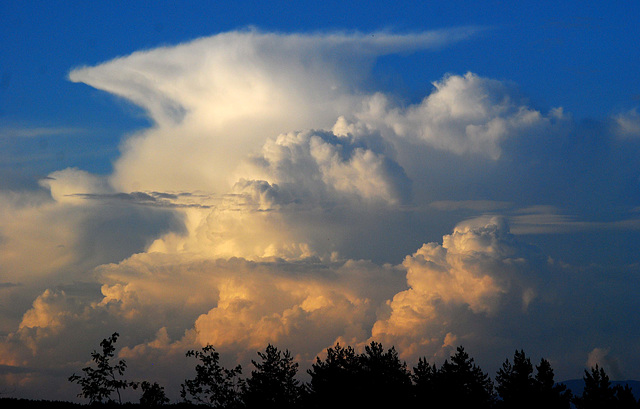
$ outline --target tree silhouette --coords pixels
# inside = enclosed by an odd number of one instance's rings
[[[537,374],[533,377],[533,367],[529,358],[527,358],[523,350],[514,352],[513,364],[507,359],[498,371],[496,378],[496,389],[501,399],[497,406],[504,408],[536,408],[540,407],[551,408],[570,408],[571,394],[564,385],[555,385],[553,371],[549,362],[543,358],[536,368]]]
[[[496,389],[501,399],[499,406],[506,408],[526,408],[533,407],[533,401],[536,392],[535,381],[533,377],[533,367],[529,358],[527,358],[523,350],[517,351],[514,352],[513,365],[507,358],[496,376]]]
[[[327,357],[323,360],[316,356],[316,361],[307,372],[311,375],[310,388],[310,405],[316,407],[322,408],[329,407],[346,407],[355,405],[357,401],[359,376],[361,372],[359,357],[351,346],[343,347],[338,344],[333,347],[327,348]]]
[[[405,363],[401,362],[394,347],[385,351],[381,343],[371,342],[371,344],[365,347],[365,351],[360,357],[360,363],[363,373],[361,379],[367,390],[366,397],[368,404],[376,404],[377,406],[398,407],[403,407],[408,404],[411,396],[411,378]]]
[[[434,393],[429,400],[436,407],[440,407],[449,406],[458,407],[491,408],[495,401],[495,395],[493,389],[493,383],[490,377],[474,364],[473,359],[465,352],[463,347],[459,345],[455,355],[451,357],[451,360],[445,360],[441,368],[436,372],[431,385],[431,389]]]
[[[127,381],[123,379],[118,379],[117,376],[123,376],[126,366],[125,360],[120,360],[116,365],[111,365],[110,359],[114,357],[115,344],[119,335],[116,331],[109,338],[103,339],[100,344],[102,351],[101,353],[94,350],[91,354],[92,360],[98,368],[87,367],[83,368],[84,376],[74,374],[68,378],[68,381],[78,383],[82,388],[82,392],[78,394],[78,397],[88,398],[91,404],[107,402],[112,402],[111,396],[113,392],[117,393],[119,403],[122,403],[120,391],[129,387],[137,388],[137,383]]]
[[[219,354],[212,345],[207,344],[201,351],[193,350],[186,351],[187,358],[193,356],[201,362],[196,365],[196,377],[192,379],[187,379],[181,386],[181,396],[186,403],[192,403],[191,399],[199,403],[208,405],[218,408],[238,408],[243,406],[242,401],[242,393],[244,386],[244,381],[240,377],[242,370],[240,364],[232,369],[227,369],[221,366],[219,362]]]
[[[294,362],[289,350],[281,351],[269,343],[264,353],[258,352],[261,362],[251,361],[256,369],[251,373],[251,377],[247,379],[244,400],[248,407],[273,408],[293,408],[300,404],[304,389],[296,378],[298,363]]]
[[[566,409],[570,408],[571,404],[572,395],[571,391],[567,390],[566,385],[562,384],[556,384],[554,380],[554,373],[549,361],[542,358],[539,365],[536,366],[535,386],[536,390],[536,399],[540,404],[537,406],[543,406],[550,409]]]
[[[638,408],[640,405],[634,398],[630,388],[626,385],[623,387],[619,385],[613,387],[608,376],[605,371],[596,364],[590,371],[585,370],[583,378],[585,383],[585,387],[582,395],[574,398],[573,401],[577,409],[594,409],[607,408],[617,409]]]
[[[617,402],[615,408],[618,409],[631,409],[640,408],[640,401],[636,401],[631,388],[627,385],[616,385],[614,388]]]
[[[156,382],[152,384],[147,381],[143,381],[140,385],[143,393],[140,399],[140,405],[144,407],[155,407],[163,405],[170,402],[168,398],[167,398],[163,387]]]
[[[613,407],[615,402],[615,391],[612,387],[608,376],[605,371],[596,364],[590,371],[585,370],[583,378],[585,383],[585,387],[582,396],[576,397],[573,401],[577,409],[585,409],[608,408]]]
[[[426,358],[420,357],[417,366],[413,368],[412,380],[414,385],[414,396],[417,403],[426,402],[435,398],[437,393],[436,386],[436,378],[438,375],[438,371],[435,365],[429,364]]]
[[[385,351],[381,343],[371,342],[362,354],[356,354],[352,347],[343,348],[338,344],[332,348],[328,348],[326,357],[324,361],[318,357],[308,372],[311,376],[310,389],[310,404],[314,407],[329,407],[345,408],[373,406],[384,406],[391,407],[406,406],[411,397],[411,379],[405,363],[400,361],[394,347]]]

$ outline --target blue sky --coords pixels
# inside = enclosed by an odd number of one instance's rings
[[[640,354],[630,353],[640,340],[636,311],[640,284],[640,54],[638,50],[640,4],[595,2],[322,2],[24,2],[0,4],[0,295],[0,374],[0,379],[20,396],[32,397],[35,389],[55,399],[71,399],[77,392],[65,381],[100,340],[116,331],[133,376],[160,381],[172,395],[189,371],[183,351],[211,342],[232,363],[248,364],[256,351],[269,343],[292,349],[303,368],[335,341],[361,347],[373,339],[395,346],[410,365],[421,355],[438,364],[461,343],[489,373],[517,348],[550,360],[559,378],[579,378],[583,369],[598,362],[616,379],[640,378]]]
[[[84,2],[28,2],[6,2],[2,6],[2,95],[0,110],[3,127],[45,127],[91,130],[90,134],[79,132],[77,137],[47,135],[50,160],[46,163],[28,163],[44,172],[54,170],[58,162],[73,166],[71,156],[78,155],[78,145],[87,150],[98,148],[104,154],[83,158],[75,157],[85,169],[102,173],[109,171],[109,162],[118,154],[113,148],[123,133],[147,124],[141,112],[97,91],[90,90],[67,81],[67,75],[72,67],[95,64],[140,50],[174,44],[225,31],[253,26],[262,30],[282,32],[373,31],[387,30],[400,33],[465,26],[481,27],[486,30],[474,39],[433,52],[417,52],[410,56],[391,56],[377,62],[376,89],[390,90],[409,100],[419,99],[443,73],[462,74],[469,71],[496,79],[514,81],[535,106],[543,110],[560,105],[578,119],[596,118],[631,109],[640,103],[640,80],[637,74],[640,57],[633,51],[640,6],[629,1],[615,7],[604,2],[529,2],[514,4],[507,2],[410,2],[398,4],[383,2],[324,2],[320,4],[281,2],[197,2],[152,4],[147,2],[91,4]],[[18,146],[11,142],[9,148],[16,154],[41,148],[32,145]]]

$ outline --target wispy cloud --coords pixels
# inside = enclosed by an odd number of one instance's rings
[[[193,198],[192,194],[176,194],[157,192],[138,192],[124,193],[121,192],[117,193],[100,194],[94,193],[73,193],[68,196],[100,201],[108,201],[121,202],[145,206],[149,206],[165,208],[210,208],[210,205],[180,201],[183,197]]]
[[[0,289],[7,288],[13,288],[22,286],[23,285],[19,283],[5,282],[0,282]]]
[[[513,203],[501,201],[479,200],[464,200],[460,201],[444,200],[442,201],[436,201],[429,204],[429,206],[435,209],[443,211],[470,210],[478,212],[484,212],[504,210],[509,209],[513,207]]]
[[[67,127],[0,127],[0,139],[7,138],[33,138],[47,136],[77,136],[88,133],[87,130],[81,128]]]
[[[620,220],[606,221],[594,221],[580,220],[580,216],[561,214],[557,208],[550,206],[536,206],[517,210],[516,215],[510,216],[511,225],[511,229],[514,234],[549,234],[560,233],[565,234],[569,233],[595,231],[618,230],[636,230],[640,229],[640,218],[636,217],[631,217]]]

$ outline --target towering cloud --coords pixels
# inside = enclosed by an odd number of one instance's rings
[[[246,363],[269,342],[291,349],[304,366],[335,341],[360,347],[372,339],[396,346],[404,359],[442,359],[460,343],[481,359],[498,364],[516,348],[551,356],[563,375],[575,376],[586,360],[612,359],[640,335],[625,330],[636,320],[621,313],[633,302],[624,284],[639,282],[633,264],[574,266],[554,254],[576,230],[591,240],[590,231],[612,235],[589,251],[607,254],[625,238],[614,233],[637,234],[638,145],[634,133],[637,116],[634,110],[587,129],[557,108],[546,113],[528,104],[515,85],[473,74],[444,74],[433,82],[433,90],[416,104],[399,105],[393,95],[371,92],[370,67],[380,55],[435,48],[474,34],[472,29],[406,35],[370,34],[274,34],[251,31],[225,33],[176,46],[143,51],[95,66],[73,69],[69,78],[119,96],[145,109],[154,124],[124,140],[112,175],[97,176],[76,168],[55,171],[42,181],[39,192],[0,193],[0,253],[3,261],[0,291],[12,304],[1,311],[0,376],[23,393],[38,387],[63,400],[72,396],[65,378],[83,365],[91,349],[114,330],[122,334],[120,356],[127,358],[135,376],[159,379],[174,394],[186,371],[184,351],[211,343],[230,361]],[[609,331],[590,332],[589,317],[617,316],[619,325]],[[584,315],[581,301],[595,297],[608,300]],[[599,212],[576,212],[589,204],[594,209],[613,209],[606,219],[593,219]],[[584,160],[593,160],[592,174],[584,173]],[[551,243],[548,233],[568,235]]]
[[[224,33],[176,47],[140,52],[94,67],[74,69],[70,74],[70,80],[84,83],[128,99],[146,110],[157,126],[127,140],[111,180],[118,190],[199,190],[225,192],[234,181],[229,179],[229,173],[241,159],[257,148],[269,137],[293,130],[330,127],[340,114],[350,111],[362,101],[358,87],[376,57],[385,54],[437,47],[465,38],[477,30],[471,29],[454,30],[402,36],[380,33],[373,36],[357,34],[313,35],[280,35],[253,31]]]
[[[524,314],[538,291],[536,282],[545,271],[545,263],[536,252],[515,240],[502,218],[472,220],[457,226],[452,234],[444,236],[442,244],[432,243],[425,244],[414,254],[405,258],[403,265],[407,271],[407,282],[410,288],[395,295],[388,304],[389,312],[387,317],[376,322],[372,330],[373,339],[384,339],[402,346],[403,353],[409,355],[425,349],[436,356],[442,346],[451,346],[451,339],[470,341],[469,337],[478,337],[478,322],[494,319],[505,312],[520,311]]]

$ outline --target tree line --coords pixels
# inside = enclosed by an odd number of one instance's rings
[[[512,359],[506,359],[493,380],[481,369],[461,346],[439,368],[422,357],[411,371],[405,362],[401,361],[394,347],[385,350],[380,343],[372,342],[359,354],[350,346],[336,345],[327,349],[325,358],[318,357],[308,371],[310,382],[301,382],[297,377],[299,365],[294,360],[289,350],[282,351],[270,344],[252,362],[254,368],[248,377],[243,377],[241,366],[226,368],[220,364],[220,355],[212,345],[186,352],[186,357],[196,359],[195,376],[181,383],[179,406],[202,406],[227,409],[277,408],[282,409],[348,408],[369,406],[437,408],[449,405],[482,409],[540,408],[557,409],[574,407],[578,409],[612,408],[616,409],[640,408],[640,402],[636,400],[628,386],[613,386],[603,368],[596,366],[584,371],[585,388],[581,395],[575,395],[562,384],[556,383],[551,365],[544,358],[535,366],[522,350],[516,350]],[[169,403],[163,387],[156,382],[135,382],[124,379],[126,364],[124,359],[112,364],[118,332],[100,342],[102,350],[91,353],[93,365],[82,369],[83,375],[73,374],[68,380],[81,386],[79,397],[86,398],[90,404],[122,404],[120,392],[127,388],[141,389],[140,405],[148,407],[161,406]]]

